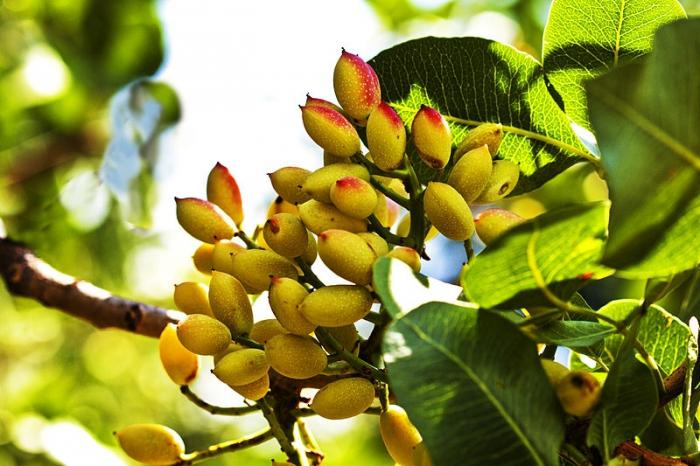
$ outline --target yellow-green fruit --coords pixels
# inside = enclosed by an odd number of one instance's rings
[[[266,373],[263,377],[248,384],[236,386],[231,386],[232,389],[245,398],[251,400],[256,401],[262,399],[268,391],[270,387],[270,382],[269,375]]]
[[[217,271],[232,274],[232,258],[237,254],[246,250],[246,247],[239,244],[231,240],[223,240],[215,242],[212,258],[213,269]]]
[[[289,334],[283,334],[271,338],[265,345],[265,350],[270,366],[277,372],[286,377],[294,379],[308,379],[322,372],[327,364],[327,357],[325,352],[312,337]]]
[[[327,100],[313,97],[307,94],[305,104],[307,106],[318,106],[323,107],[330,108],[342,113],[343,111],[339,106]]]
[[[403,237],[407,237],[410,231],[411,214],[407,213],[401,220],[397,228],[397,235]],[[440,233],[432,224],[425,237],[426,242],[436,237]]]
[[[212,244],[202,243],[195,251],[192,257],[193,263],[196,269],[201,272],[205,274],[210,274],[213,267],[213,262],[212,258],[214,247]]]
[[[253,249],[242,252],[233,257],[233,275],[240,280],[248,292],[253,293],[259,293],[268,289],[270,284],[270,278],[274,276],[292,278],[296,279],[298,275],[295,265],[287,259],[274,252],[260,249]]]
[[[606,466],[640,466],[640,459],[630,459],[621,454],[611,459],[611,460],[606,463]]]
[[[312,199],[309,201],[299,206],[299,213],[302,220],[306,227],[313,233],[318,234],[330,229],[340,229],[356,233],[367,231],[367,220],[353,218],[342,213],[336,207]]]
[[[300,204],[306,202],[311,197],[301,189],[301,187],[311,172],[302,168],[289,166],[278,169],[274,172],[268,174],[274,190],[286,201],[292,204]]]
[[[307,177],[302,186],[303,191],[308,194],[314,199],[328,204],[332,202],[330,194],[331,188],[339,179],[350,176],[353,176],[365,181],[369,181],[369,172],[364,166],[352,163],[338,163],[322,167],[312,173]]]
[[[243,220],[243,212],[241,194],[238,186],[234,178],[225,166],[218,162],[211,171],[208,177],[207,184],[207,199],[218,206],[233,220],[236,225],[240,225]]]
[[[214,375],[229,386],[239,386],[249,384],[261,378],[266,374],[270,367],[264,350],[247,348],[230,353],[220,359],[213,369]]]
[[[502,125],[497,123],[484,123],[470,130],[466,136],[459,145],[455,152],[455,157],[458,158],[464,154],[483,145],[487,145],[491,158],[496,155],[504,135]]]
[[[422,437],[416,428],[411,422],[405,410],[397,405],[389,405],[387,410],[381,413],[379,417],[380,425],[380,433],[385,446],[388,452],[394,461],[402,465],[411,465],[415,447],[422,441]]]
[[[388,253],[388,256],[398,259],[402,261],[411,267],[416,273],[420,272],[421,266],[421,260],[420,256],[415,249],[404,247],[397,246]]]
[[[414,144],[418,152],[421,159],[429,166],[434,169],[443,169],[450,159],[452,142],[450,129],[446,121],[438,111],[428,106],[422,105],[420,109],[416,114],[412,123],[411,130]]]
[[[306,251],[308,244],[308,234],[306,228],[299,217],[288,213],[280,213],[272,216],[265,224],[263,231],[263,236],[268,246],[274,251],[283,256],[291,258],[300,256]]]
[[[253,340],[263,345],[271,338],[278,335],[289,333],[288,330],[283,327],[277,319],[265,319],[259,321],[254,324],[249,336]]]
[[[491,176],[486,186],[474,203],[489,203],[502,199],[512,192],[518,182],[520,171],[518,165],[506,160],[496,160],[493,163]]]
[[[306,297],[299,308],[306,319],[315,324],[326,327],[339,327],[352,324],[361,319],[369,312],[373,302],[372,294],[364,287],[356,285],[331,285],[315,290]]]
[[[315,330],[316,325],[308,321],[301,313],[299,309],[299,305],[309,294],[305,287],[295,280],[287,278],[273,277],[271,283],[268,296],[270,306],[274,314],[281,325],[291,333],[299,335],[307,335]]]
[[[303,124],[307,133],[315,143],[324,149],[338,156],[345,157],[350,157],[355,154],[360,152],[360,139],[358,134],[353,125],[339,112],[330,108],[318,106],[301,106]]]
[[[556,394],[565,412],[574,416],[580,417],[584,417],[590,414],[599,401],[601,390],[600,382],[590,373],[583,371],[572,371],[566,375],[554,386]]]
[[[436,182],[430,182],[425,190],[424,199],[424,206],[425,214],[438,231],[448,238],[457,241],[463,241],[471,237],[475,228],[470,208],[462,196],[453,188],[448,184]]]
[[[372,214],[376,217],[380,224],[386,228],[390,228],[392,226],[389,222],[391,213],[390,213],[386,196],[378,190],[374,190],[377,201],[376,206]]]
[[[176,285],[173,294],[173,300],[177,309],[188,314],[204,314],[209,316],[213,316],[212,310],[209,303],[208,297],[208,289],[206,285],[194,282],[184,282]]]
[[[323,151],[323,165],[326,166],[338,163],[346,163],[348,162],[348,158],[344,157],[340,157],[330,153],[327,151]]]
[[[525,221],[525,219],[510,211],[503,209],[494,208],[483,211],[474,219],[476,232],[483,243],[487,246],[491,244],[500,236],[515,226]]]
[[[330,187],[330,198],[332,202],[340,211],[349,216],[355,218],[362,219],[366,218],[375,211],[378,203],[378,198],[374,188],[366,181],[353,176],[348,176],[339,179]]]
[[[565,366],[561,364],[551,360],[547,359],[540,359],[541,364],[548,379],[551,385],[554,386],[570,373],[570,370]]]
[[[314,397],[310,406],[316,413],[325,418],[330,419],[343,419],[353,417],[362,413],[371,405],[375,397],[375,392],[373,384],[366,379],[357,377],[338,380],[330,383],[321,388]]]
[[[276,214],[281,213],[288,213],[297,216],[299,215],[297,206],[286,201],[280,196],[277,196],[270,205],[267,212],[266,219],[270,218]]]
[[[318,255],[316,239],[311,232],[307,232],[307,246],[304,252],[301,256],[301,259],[309,265],[314,263]]]
[[[211,317],[201,314],[193,314],[180,321],[177,326],[177,336],[181,343],[189,350],[194,353],[202,355],[214,355],[227,348],[231,340],[231,334],[228,328],[221,322]]]
[[[473,202],[482,192],[489,181],[491,175],[493,163],[486,144],[468,152],[461,158],[457,162],[454,166],[447,181],[447,183],[457,190],[462,196],[468,204]]]
[[[154,424],[134,424],[124,428],[115,434],[120,446],[129,457],[141,463],[149,465],[170,465],[178,462],[185,451],[185,446],[183,440],[177,432],[165,426]]]
[[[367,144],[372,156],[374,163],[381,169],[385,171],[390,171],[397,168],[401,165],[406,149],[406,131],[401,119],[395,111],[385,102],[381,102],[372,112],[368,118],[366,130]]]
[[[360,237],[368,244],[373,251],[377,257],[383,256],[389,252],[389,247],[387,242],[380,236],[374,232],[363,232],[356,234]]]
[[[332,229],[318,235],[318,247],[319,255],[326,266],[339,276],[347,280],[360,285],[366,285],[370,283],[372,278],[372,266],[377,257],[373,250],[364,239],[355,234],[344,230]]]
[[[354,324],[337,327],[325,327],[324,329],[336,340],[341,344],[343,348],[351,352],[355,351],[359,339],[359,335]],[[326,348],[331,352],[333,348]]]
[[[209,299],[214,316],[221,322],[228,327],[232,334],[247,334],[251,329],[253,325],[253,313],[251,304],[245,289],[240,281],[233,276],[223,272],[213,271],[209,289]]]
[[[214,243],[219,240],[232,238],[235,230],[235,225],[229,216],[220,208],[212,203],[201,199],[193,198],[175,198],[176,204],[176,215],[179,223],[187,233],[199,240],[208,243]]]
[[[407,463],[413,466],[434,466],[434,465],[427,449],[424,442],[420,442],[414,449],[412,459],[412,463]]]
[[[213,361],[215,365],[224,357],[229,354],[236,351],[242,350],[248,347],[232,341],[227,348],[213,356]]]
[[[173,324],[168,324],[161,333],[159,341],[159,351],[161,362],[166,372],[173,382],[179,385],[187,385],[196,377],[198,370],[198,360],[197,355],[189,351],[182,345],[177,336],[176,326]]]
[[[366,119],[372,111],[381,101],[381,92],[378,78],[372,67],[358,56],[347,52],[344,49],[334,69],[333,84],[336,97],[344,111],[353,118],[361,121]]]

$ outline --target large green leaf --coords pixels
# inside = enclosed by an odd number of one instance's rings
[[[602,278],[610,274],[611,270],[597,264],[601,255],[606,233],[608,202],[573,206],[548,212],[532,220],[517,226],[499,238],[481,254],[475,257],[463,277],[462,283],[469,300],[485,308],[500,308],[547,305],[552,303],[542,291],[545,287],[560,298],[567,299],[590,278]]]
[[[375,291],[379,296],[387,311],[393,318],[397,318],[425,303],[433,301],[456,301],[462,291],[460,287],[416,273],[405,263],[397,259],[386,257],[380,257],[373,266],[373,286]],[[469,303],[461,303],[466,306],[476,307]]]
[[[384,51],[370,61],[378,75],[382,86],[382,97],[393,106],[408,126],[423,103],[439,110],[450,123],[455,143],[461,141],[469,128],[484,122],[498,122],[504,125],[506,135],[499,151],[499,157],[513,161],[519,165],[522,175],[515,192],[532,190],[576,162],[590,156],[571,128],[568,118],[559,108],[548,92],[542,67],[535,59],[504,44],[480,38],[436,38],[430,37],[407,42]]]
[[[672,223],[667,230],[661,231],[658,241],[648,248],[648,253],[638,262],[619,271],[620,276],[631,279],[644,279],[652,277],[661,277],[682,272],[688,271],[700,263],[698,232],[700,231],[700,195],[697,195],[687,208],[683,209],[679,218]]]
[[[676,0],[553,0],[543,38],[543,63],[547,77],[561,98],[565,111],[577,124],[589,128],[587,104],[583,81],[603,74],[611,69],[651,51],[654,32],[659,27],[676,19],[686,17],[683,8]]]
[[[645,268],[645,275],[650,275],[652,266],[665,265],[661,275],[669,275],[671,250],[678,248],[683,257],[676,271],[691,267],[700,261],[700,236],[692,234],[698,226],[698,198],[700,191],[700,110],[700,18],[663,26],[656,35],[654,52],[644,61],[632,63],[586,84],[589,99],[591,120],[596,132],[609,185],[612,202],[609,239],[604,260],[606,264],[618,268],[630,267],[640,262],[664,240],[663,251],[656,251]],[[669,236],[674,222],[679,224]]]
[[[533,343],[512,323],[492,312],[475,310],[445,303],[428,303],[405,315],[390,326],[383,342],[389,378],[398,400],[421,432],[436,465],[481,466],[487,464],[510,466],[558,465],[557,452],[564,438],[564,416],[553,391],[544,374]]]
[[[638,338],[641,344],[654,359],[664,374],[668,375],[684,362],[688,356],[688,347],[691,334],[689,327],[677,318],[666,311],[658,305],[651,305],[641,320]],[[634,310],[639,307],[641,301],[630,299],[623,299],[610,302],[599,310],[599,313],[617,320],[623,320]],[[623,342],[623,336],[616,334],[605,338],[605,348],[599,357],[607,364],[612,363]]]
[[[631,344],[626,344],[621,349],[606,379],[602,390],[600,403],[593,416],[587,434],[587,444],[597,447],[607,462],[615,449],[620,443],[633,438],[644,430],[654,417],[658,406],[658,396],[656,383],[649,368],[637,360]]]

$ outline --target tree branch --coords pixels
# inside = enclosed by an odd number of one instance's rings
[[[89,283],[61,273],[34,255],[30,249],[9,239],[0,237],[0,275],[4,280],[8,289],[12,294],[32,298],[49,307],[53,307],[73,316],[80,318],[99,328],[112,327],[123,329],[146,336],[158,337],[167,323],[176,323],[181,317],[181,313],[115,296],[108,292]]]

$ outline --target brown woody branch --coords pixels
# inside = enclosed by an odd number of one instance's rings
[[[177,322],[182,315],[178,312],[115,296],[108,292],[89,283],[61,273],[34,255],[30,249],[9,239],[0,237],[0,275],[4,280],[9,291],[14,295],[32,298],[49,307],[55,308],[73,316],[80,318],[99,328],[113,327],[122,329],[146,336],[157,337],[168,323]]]

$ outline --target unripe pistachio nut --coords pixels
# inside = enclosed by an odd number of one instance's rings
[[[341,55],[335,66],[333,77],[333,85],[336,97],[341,106],[346,113],[359,122],[365,121],[372,111],[381,102],[381,91],[378,78],[372,67],[357,55],[342,50]]]
[[[332,202],[330,195],[331,188],[338,180],[349,176],[353,176],[365,181],[369,181],[370,176],[368,170],[362,165],[351,163],[340,163],[322,167],[311,173],[306,179],[302,185],[303,191],[308,194],[314,199],[328,204]]]
[[[266,375],[270,367],[264,350],[249,348],[240,350],[230,353],[220,359],[213,370],[214,375],[220,380],[230,386],[240,386],[252,383]]]
[[[345,157],[350,157],[355,154],[360,152],[360,139],[358,134],[352,123],[339,112],[330,108],[315,106],[301,106],[303,124],[308,134],[315,143],[325,150],[338,156]]]
[[[448,238],[457,241],[464,241],[472,236],[475,229],[471,211],[463,197],[453,188],[448,184],[437,182],[430,182],[425,190],[424,199],[424,204],[425,214],[438,231]]]
[[[361,319],[369,312],[373,302],[372,294],[364,287],[356,285],[330,285],[316,290],[309,294],[301,304],[299,309],[306,319],[315,324],[326,327],[339,327],[352,324]]]
[[[179,462],[185,451],[185,446],[183,440],[177,432],[165,426],[154,424],[132,424],[115,433],[116,437],[121,447],[128,456],[141,463],[148,465],[170,465]]]
[[[493,163],[486,144],[468,152],[456,162],[448,178],[447,183],[458,191],[468,204],[472,203],[482,192],[488,183],[491,176]]]
[[[228,328],[221,322],[211,317],[201,314],[193,314],[186,317],[177,324],[177,336],[181,343],[190,351],[196,354],[203,355],[214,355],[228,347],[231,340],[231,334]]]
[[[313,199],[299,206],[299,213],[303,222],[311,232],[318,234],[331,229],[340,229],[355,233],[367,231],[367,221],[353,218],[342,213],[334,206],[317,201]]]
[[[483,243],[487,246],[491,244],[500,236],[515,226],[525,221],[525,219],[510,211],[503,209],[492,208],[481,212],[474,220],[477,234]]]
[[[265,345],[265,351],[271,367],[277,372],[286,377],[294,379],[307,379],[319,374],[324,370],[327,364],[327,355],[313,337],[290,334],[283,334],[271,338]]]
[[[311,172],[310,171],[299,167],[288,166],[279,169],[274,172],[268,174],[274,190],[286,201],[292,204],[300,204],[306,202],[311,197],[301,189],[301,187]]]
[[[235,231],[235,226],[232,220],[226,213],[213,203],[201,199],[193,198],[175,198],[176,204],[176,215],[179,223],[187,233],[199,240],[208,243],[214,243],[219,240],[232,238]]]
[[[520,173],[519,167],[515,163],[505,160],[497,160],[493,162],[492,173],[486,186],[480,195],[474,202],[481,204],[494,202],[504,198],[513,191],[517,184]]]
[[[213,271],[209,289],[209,298],[214,316],[227,327],[233,335],[247,334],[253,326],[253,313],[251,304],[245,289],[241,282],[233,276],[223,272]]]
[[[385,171],[390,171],[399,167],[403,160],[406,149],[406,131],[401,119],[395,111],[385,102],[381,102],[372,112],[369,117],[366,130],[367,144],[369,149],[372,154],[372,160],[379,168]]]
[[[298,274],[296,266],[288,259],[272,251],[257,249],[252,249],[240,253],[233,257],[233,274],[244,286],[249,293],[260,293],[268,289],[270,284],[270,278],[274,276],[282,277],[297,278]]]
[[[306,251],[308,244],[308,234],[306,228],[299,217],[295,215],[287,213],[280,213],[272,216],[265,224],[263,231],[263,236],[267,244],[272,250],[281,255],[290,258],[301,256]]]
[[[159,352],[161,362],[166,372],[173,382],[179,385],[187,385],[196,377],[198,370],[198,360],[197,355],[189,351],[182,345],[177,336],[176,326],[173,324],[167,324],[160,336],[159,341]]]
[[[496,156],[502,140],[504,136],[502,125],[498,123],[484,123],[470,130],[464,139],[459,144],[455,152],[455,158],[458,159],[464,154],[476,148],[486,145],[492,158]]]
[[[378,197],[373,187],[366,181],[353,176],[348,176],[339,179],[330,187],[330,199],[337,209],[351,217],[361,219],[366,218],[376,210],[378,203]]]
[[[399,406],[391,404],[387,407],[386,411],[382,412],[379,417],[380,425],[380,433],[385,446],[388,452],[394,461],[402,465],[411,465],[415,447],[422,441],[422,437],[416,428],[411,422],[405,410]]]
[[[188,314],[203,314],[214,317],[208,299],[208,289],[206,285],[195,282],[184,282],[176,285],[173,294],[173,300],[177,309]]]
[[[268,296],[270,306],[279,323],[287,330],[292,333],[299,335],[307,335],[315,330],[316,325],[308,321],[301,313],[299,309],[299,305],[309,294],[305,287],[295,280],[289,278],[279,277],[273,277]]]
[[[326,266],[340,277],[360,285],[366,285],[370,283],[372,278],[372,267],[377,256],[364,239],[353,233],[338,229],[325,230],[318,237],[318,247],[319,255]]]
[[[356,416],[367,410],[374,400],[375,396],[375,392],[373,384],[369,380],[358,377],[353,377],[338,380],[330,383],[321,388],[316,394],[310,406],[316,413],[325,418],[330,419],[344,419]]]
[[[210,171],[207,182],[207,199],[211,202],[218,206],[233,220],[236,225],[240,225],[243,220],[243,211],[241,195],[238,185],[234,178],[225,166],[217,162],[214,168]]]
[[[446,121],[438,111],[428,106],[422,105],[420,109],[416,114],[412,123],[411,131],[414,144],[422,160],[429,166],[434,169],[441,169],[445,167],[450,159],[452,142],[451,137],[451,131]]]

